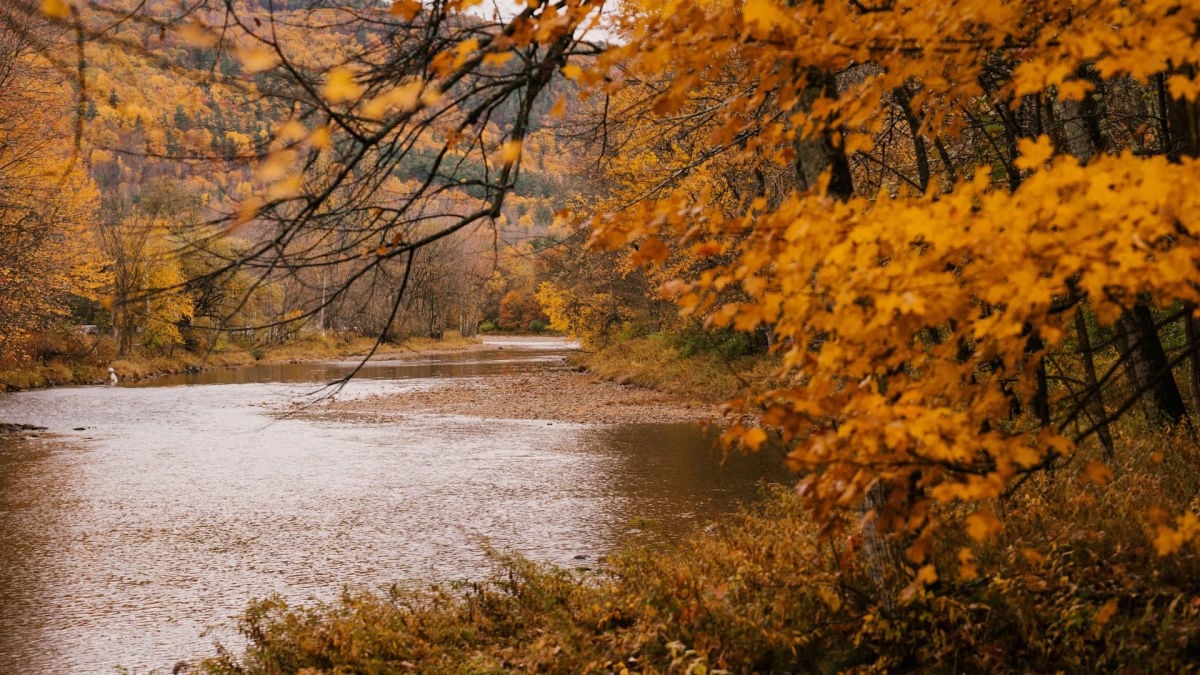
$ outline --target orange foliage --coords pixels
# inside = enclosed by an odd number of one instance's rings
[[[666,258],[659,241],[700,251],[728,250],[733,254],[712,269],[669,285],[684,313],[702,316],[710,326],[772,330],[780,348],[782,385],[748,402],[763,428],[734,425],[728,440],[758,447],[766,431],[784,441],[814,512],[825,517],[876,490],[882,525],[910,536],[909,558],[918,562],[944,523],[936,504],[989,500],[1006,494],[1022,476],[1070,458],[1087,430],[1073,432],[1044,410],[1070,410],[1069,392],[1045,389],[1045,358],[1065,346],[1076,307],[1092,312],[1100,326],[1111,326],[1135,305],[1200,304],[1195,274],[1200,258],[1200,211],[1196,97],[1197,7],[1107,1],[1048,5],[1030,0],[860,3],[793,3],[753,0],[743,3],[675,2],[669,11],[629,11],[624,42],[601,59],[612,90],[652,80],[657,128],[671,130],[677,162],[659,167],[657,187],[636,196],[636,203],[593,219],[593,243],[603,247],[640,246],[640,261],[656,265]],[[1089,132],[1062,119],[1079,113],[1091,90],[1108,86],[1106,105],[1118,106],[1121,83],[1147,87],[1165,77],[1172,146],[1131,140],[1114,131]],[[756,168],[766,176],[755,194],[731,206],[705,169],[715,163]],[[1182,522],[1161,538],[1164,551],[1197,535],[1191,522]],[[991,538],[999,524],[978,513],[966,525],[973,537]]]

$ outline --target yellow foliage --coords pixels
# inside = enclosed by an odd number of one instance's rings
[[[331,103],[338,103],[355,100],[364,93],[364,87],[357,82],[354,71],[343,66],[331,69],[327,74],[322,93],[325,99]]]
[[[53,19],[64,19],[69,17],[71,10],[71,6],[64,0],[43,0],[42,7],[43,14],[48,18]]]
[[[1112,326],[1135,303],[1200,306],[1193,273],[1200,263],[1199,159],[1113,143],[1081,157],[1064,133],[1019,126],[1009,115],[1023,106],[1076,106],[1095,86],[1080,75],[1094,64],[1101,79],[1125,75],[1142,84],[1161,74],[1173,97],[1195,100],[1195,33],[1200,7],[1162,7],[1111,0],[1053,9],[1029,0],[886,3],[868,11],[859,3],[796,3],[750,0],[744,3],[675,2],[670,11],[627,9],[627,42],[609,49],[595,69],[600,74],[620,68],[648,84],[639,90],[616,80],[605,89],[614,107],[638,113],[622,131],[629,141],[607,166],[613,198],[596,206],[591,243],[621,250],[688,313],[743,331],[769,329],[781,356],[780,385],[735,411],[760,413],[791,445],[790,464],[815,481],[810,504],[822,515],[879,480],[908,498],[892,500],[900,529],[917,528],[931,500],[976,502],[1002,496],[1025,475],[1075,455],[1073,432],[1036,412],[1046,360],[1072,336],[1074,308],[1085,307],[1101,327]],[[987,510],[965,517],[967,534],[980,541],[997,537],[1000,522]],[[1172,552],[1195,535],[1183,521],[1162,528],[1159,550]],[[990,123],[1011,142],[1015,155],[971,138]],[[1111,481],[1111,471],[1096,463],[1083,470],[1096,485]],[[957,163],[947,148],[984,157],[990,166]],[[1069,408],[1069,399],[1044,392],[1051,412]],[[1012,77],[995,78],[995,63],[1012,64]],[[855,189],[870,177],[876,190]]]
[[[238,46],[235,51],[236,56],[244,69],[250,73],[264,72],[273,68],[281,62],[278,55],[274,50],[264,47],[246,47]]]

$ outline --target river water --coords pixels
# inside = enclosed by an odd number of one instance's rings
[[[379,423],[283,418],[270,414],[303,399],[354,366],[345,362],[263,366],[168,377],[131,385],[64,388],[0,395],[0,420],[48,426],[35,437],[0,437],[0,669],[6,672],[111,673],[117,665],[139,672],[168,672],[177,660],[213,653],[214,639],[236,650],[241,644],[233,619],[251,598],[277,593],[293,602],[333,601],[344,587],[379,589],[484,577],[497,566],[488,549],[564,565],[591,567],[605,554],[651,529],[669,538],[754,496],[761,481],[783,479],[778,456],[733,457],[723,464],[709,437],[692,425],[600,426],[533,420],[499,420],[417,413]],[[482,378],[501,373],[531,373],[565,367],[566,342],[507,340],[480,351],[370,364],[337,395],[341,399],[434,386],[446,378]]]

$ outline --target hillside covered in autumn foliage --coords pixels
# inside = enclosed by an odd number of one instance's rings
[[[560,75],[531,112],[523,171],[494,215],[425,250],[403,296],[381,288],[405,275],[406,264],[392,269],[373,253],[381,246],[358,235],[350,221],[375,218],[366,211],[337,214],[342,227],[335,243],[323,234],[307,234],[289,243],[301,250],[284,269],[271,262],[251,271],[247,262],[267,246],[280,246],[266,216],[250,217],[259,202],[289,199],[337,171],[337,162],[302,154],[331,148],[331,127],[313,127],[314,115],[296,102],[292,82],[271,72],[282,58],[242,38],[219,44],[216,28],[221,10],[192,11],[176,17],[177,2],[147,2],[134,9],[120,4],[79,8],[80,35],[56,21],[77,10],[69,4],[16,4],[4,10],[5,41],[4,172],[8,195],[0,357],[8,367],[91,350],[90,359],[213,349],[233,341],[263,347],[315,332],[399,338],[456,330],[472,336],[481,326],[525,332],[547,323],[534,298],[543,248],[574,174],[551,127],[562,114],[546,96],[565,96],[572,88]],[[434,192],[411,219],[414,236],[463,209],[477,209],[488,200],[489,160],[465,150],[445,154],[433,135],[423,133],[403,148],[374,186],[396,200],[415,189]],[[247,3],[242,21],[274,20],[290,66],[327,71],[362,51],[380,50],[389,32],[340,20],[340,9],[318,10],[304,4]],[[506,99],[472,125],[482,142],[494,147],[521,113]],[[456,29],[485,31],[479,18],[464,15]],[[113,338],[110,344],[76,338],[84,332]]]
[[[490,328],[567,331],[593,352],[654,344],[664,359],[705,356],[734,373],[723,439],[732,451],[782,447],[798,485],[731,528],[699,536],[684,553],[625,555],[597,582],[515,564],[509,580],[456,597],[348,597],[342,606],[306,611],[260,602],[244,618],[251,651],[210,662],[216,672],[436,669],[449,671],[762,672],[857,669],[991,670],[1186,669],[1200,649],[1200,532],[1197,422],[1200,418],[1200,40],[1200,5],[1164,0],[1061,2],[950,0],[946,2],[733,0],[605,3],[594,0],[528,1],[507,12],[466,0],[367,2],[145,2],[49,0],[2,9],[0,211],[0,357],[30,358],[56,326],[96,325],[116,351],[212,348],[223,340],[279,341],[304,331],[347,331],[383,338]],[[770,371],[743,377],[747,356]]]

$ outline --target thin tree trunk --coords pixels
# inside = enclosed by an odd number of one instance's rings
[[[1076,311],[1074,322],[1077,336],[1077,341],[1084,368],[1086,389],[1083,395],[1088,402],[1089,414],[1097,428],[1097,434],[1105,450],[1107,456],[1112,457],[1114,453],[1114,444],[1107,422],[1102,390],[1099,385],[1094,360],[1094,356],[1083,307],[1081,305]]]
[[[1200,325],[1194,315],[1195,308],[1189,305],[1188,310],[1183,318],[1187,340],[1187,347],[1190,351],[1189,362],[1190,369],[1189,378],[1189,391],[1192,401],[1192,408],[1194,419],[1200,419]]]
[[[925,141],[921,133],[921,122],[911,108],[911,99],[908,92],[903,86],[894,90],[893,95],[903,114],[911,134],[918,171],[918,182],[923,192],[927,190],[930,180],[930,169]]]

